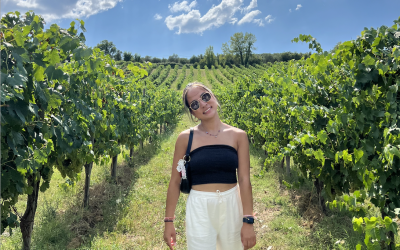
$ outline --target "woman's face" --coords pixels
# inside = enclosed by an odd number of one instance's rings
[[[218,105],[216,99],[211,94],[211,98],[208,102],[204,102],[201,98],[201,95],[205,92],[209,93],[208,91],[200,87],[193,87],[188,90],[186,97],[186,98],[190,107],[192,100],[197,100],[199,103],[199,109],[195,110],[190,109],[191,113],[196,117],[201,120],[203,120],[214,116],[217,112]]]

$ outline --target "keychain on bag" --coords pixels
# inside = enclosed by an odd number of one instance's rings
[[[193,128],[190,128],[190,133],[188,145],[187,149],[186,154],[183,158],[178,161],[178,165],[177,168],[178,172],[180,172],[181,179],[180,188],[181,192],[184,193],[189,194],[191,189],[191,184],[187,175],[188,171],[188,167],[190,160],[190,151],[193,138],[193,134],[194,130]]]

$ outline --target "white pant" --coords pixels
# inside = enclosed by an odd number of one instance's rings
[[[243,212],[241,200],[238,187],[237,186],[224,192],[209,192],[197,191],[192,189],[187,200],[186,209],[186,226],[187,244],[189,250],[211,250],[215,249],[222,250],[243,250],[240,233],[243,223]]]

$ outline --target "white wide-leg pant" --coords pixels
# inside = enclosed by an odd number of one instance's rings
[[[188,250],[243,250],[240,234],[243,223],[243,211],[238,186],[235,187],[224,192],[217,191],[215,192],[207,192],[191,190],[186,205],[186,230]]]

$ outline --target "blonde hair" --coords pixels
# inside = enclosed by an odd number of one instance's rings
[[[189,113],[188,114],[193,122],[197,122],[193,119],[192,111],[190,108],[189,104],[186,97],[188,92],[191,88],[198,87],[202,88],[211,94],[216,100],[219,108],[221,107],[217,98],[211,90],[203,84],[199,82],[192,82],[188,84],[187,84],[184,90],[183,91],[182,99],[185,107],[185,111]]]

